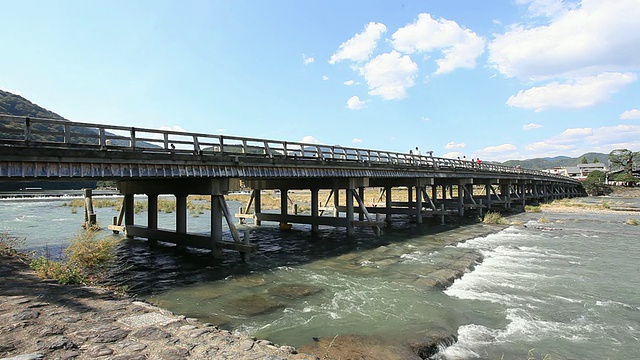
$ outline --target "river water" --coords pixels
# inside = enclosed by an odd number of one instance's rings
[[[238,254],[226,251],[224,260],[214,260],[206,253],[161,246],[151,249],[145,241],[122,240],[118,251],[123,268],[113,281],[128,287],[129,291],[172,311],[239,332],[298,347],[311,342],[313,338],[355,334],[401,343],[435,332],[457,333],[458,341],[438,354],[438,359],[525,359],[534,347],[536,359],[559,359],[635,359],[640,351],[640,279],[637,274],[640,251],[639,227],[624,224],[630,217],[640,221],[640,213],[545,213],[522,213],[508,218],[518,224],[509,226],[448,224],[443,226],[416,225],[399,216],[381,238],[376,238],[367,230],[357,231],[354,239],[347,239],[342,229],[322,228],[317,236],[311,235],[308,227],[295,225],[291,232],[267,225],[252,232],[252,239],[260,248],[249,264],[242,263]],[[0,200],[0,231],[26,238],[26,249],[59,252],[79,228],[84,216],[63,205],[66,199]],[[187,219],[189,232],[207,232],[209,225],[209,213]],[[159,227],[171,229],[175,223],[175,214],[160,214]],[[97,208],[99,222],[106,225],[117,211]],[[608,199],[629,206],[640,207],[638,199]],[[145,224],[146,213],[137,214],[136,223]],[[239,205],[231,202],[230,209],[234,213]],[[453,284],[448,280],[461,275]],[[107,230],[100,236],[111,236]]]

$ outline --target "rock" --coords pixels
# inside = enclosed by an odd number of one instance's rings
[[[38,318],[40,314],[40,312],[36,310],[30,309],[26,309],[14,314],[13,317],[14,320],[19,320],[17,321],[24,320],[29,320]]]
[[[385,339],[372,336],[352,335],[338,335],[334,337],[315,338],[312,343],[304,345],[297,350],[302,353],[312,354],[324,359],[356,359],[379,360],[421,360],[408,346],[387,343]]]
[[[165,339],[171,337],[170,334],[156,327],[148,327],[138,330],[131,334],[132,337],[145,340],[158,340]]]
[[[37,354],[26,354],[13,357],[5,358],[0,359],[2,360],[39,360],[44,358],[44,356],[43,354],[39,354],[35,353]]]
[[[226,303],[226,307],[230,308],[240,314],[247,316],[254,316],[272,312],[285,306],[283,304],[269,297],[263,295],[255,294],[235,299]]]
[[[457,335],[442,331],[434,331],[436,332],[431,332],[419,338],[411,340],[408,344],[412,351],[422,359],[428,359],[440,351],[441,348],[450,346],[457,342]]]
[[[157,359],[168,360],[183,359],[188,357],[190,352],[186,349],[179,347],[174,347],[172,348],[164,349],[157,354]]]
[[[97,334],[93,340],[98,343],[109,343],[119,341],[127,337],[130,332],[131,331],[117,328],[112,330]]]
[[[194,329],[196,330],[189,331],[188,336],[190,338],[196,338],[201,336],[210,332],[210,330],[208,329]]]
[[[110,348],[104,345],[96,345],[98,346],[90,347],[88,351],[91,356],[96,357],[105,356],[113,354],[114,351]]]
[[[238,348],[242,351],[249,351],[254,345],[254,341],[249,339],[247,339],[240,341],[238,344]]]
[[[288,299],[297,299],[315,294],[323,290],[321,288],[309,285],[301,284],[280,284],[269,289],[268,292],[271,295],[280,297]]]

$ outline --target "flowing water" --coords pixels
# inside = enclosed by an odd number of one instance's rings
[[[142,297],[174,312],[279,343],[300,346],[316,338],[355,334],[401,343],[436,332],[457,333],[458,341],[435,356],[440,359],[525,359],[534,347],[536,358],[559,359],[634,359],[640,351],[640,279],[637,275],[640,252],[639,227],[624,224],[630,217],[640,221],[640,214],[608,213],[527,213],[511,217],[520,225],[504,226],[471,225],[419,226],[398,216],[382,237],[376,238],[367,230],[358,231],[353,239],[347,239],[342,230],[323,227],[317,236],[311,235],[308,227],[295,225],[293,231],[283,231],[268,225],[252,232],[252,239],[260,248],[249,264],[241,263],[238,253],[226,252],[223,260],[214,260],[208,254],[197,251],[181,251],[165,246],[150,248],[145,241],[123,240],[119,248],[120,261],[126,265],[115,281]],[[73,214],[69,207],[60,206],[64,200],[0,200],[0,231],[26,238],[28,249],[58,248],[68,242],[82,221],[82,211]],[[209,225],[209,213],[188,218],[189,232],[207,232]],[[175,214],[160,214],[159,226],[170,229],[175,225]],[[99,222],[108,223],[117,212],[111,209],[97,209]],[[640,207],[638,199],[616,199],[628,206]],[[144,224],[145,213],[137,215],[136,223]],[[231,203],[231,212],[239,206]]]

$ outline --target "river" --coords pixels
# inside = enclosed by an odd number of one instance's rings
[[[382,237],[376,238],[367,230],[357,231],[354,239],[347,239],[343,230],[322,227],[318,236],[311,235],[308,227],[295,225],[292,231],[283,231],[268,225],[255,231],[251,240],[260,246],[250,264],[243,264],[238,253],[226,252],[224,260],[215,260],[200,251],[179,251],[163,246],[152,249],[142,240],[122,240],[117,253],[124,268],[115,281],[128,287],[130,292],[177,313],[247,334],[298,347],[313,342],[313,338],[355,334],[401,343],[437,331],[457,334],[459,340],[436,355],[437,359],[524,359],[533,348],[536,358],[557,359],[633,359],[640,353],[640,279],[637,275],[640,246],[638,227],[624,224],[630,217],[640,221],[640,214],[611,213],[521,213],[508,218],[516,224],[509,226],[448,224],[444,226],[416,225],[398,216]],[[40,251],[46,247],[49,253],[58,253],[80,227],[83,217],[81,209],[75,213],[64,204],[66,199],[0,200],[0,231],[26,238],[25,248]],[[205,232],[209,228],[209,213],[188,218],[188,231]],[[99,223],[106,225],[117,212],[112,209],[97,209]],[[159,227],[173,228],[176,214],[163,214],[159,218]],[[639,199],[611,198],[610,202],[621,202],[626,207],[640,207]],[[143,225],[146,214],[140,213],[135,221]],[[240,204],[231,202],[230,209],[234,213]],[[448,279],[461,275],[453,284]],[[113,236],[106,230],[100,236]]]

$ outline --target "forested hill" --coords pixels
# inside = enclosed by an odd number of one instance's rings
[[[588,163],[593,163],[595,159],[606,164],[608,161],[608,154],[600,153],[587,153],[575,158],[562,156],[551,158],[539,158],[523,160],[510,160],[502,163],[503,165],[510,166],[515,166],[519,165],[523,168],[540,170],[547,169],[551,169],[555,167],[563,167],[576,166],[581,163],[583,158],[587,159]]]
[[[39,106],[20,96],[4,91],[0,90],[0,114],[30,117],[47,118],[61,120],[66,120],[61,116],[51,111]]]
[[[37,105],[22,97],[5,91],[0,90],[0,114],[5,115],[9,115],[29,117],[46,118],[61,120],[67,120],[55,113]],[[92,188],[96,188],[96,181],[66,181],[62,182],[52,181],[4,181],[0,183],[0,191],[17,191],[24,188],[41,188],[47,190],[64,190],[71,189]]]

